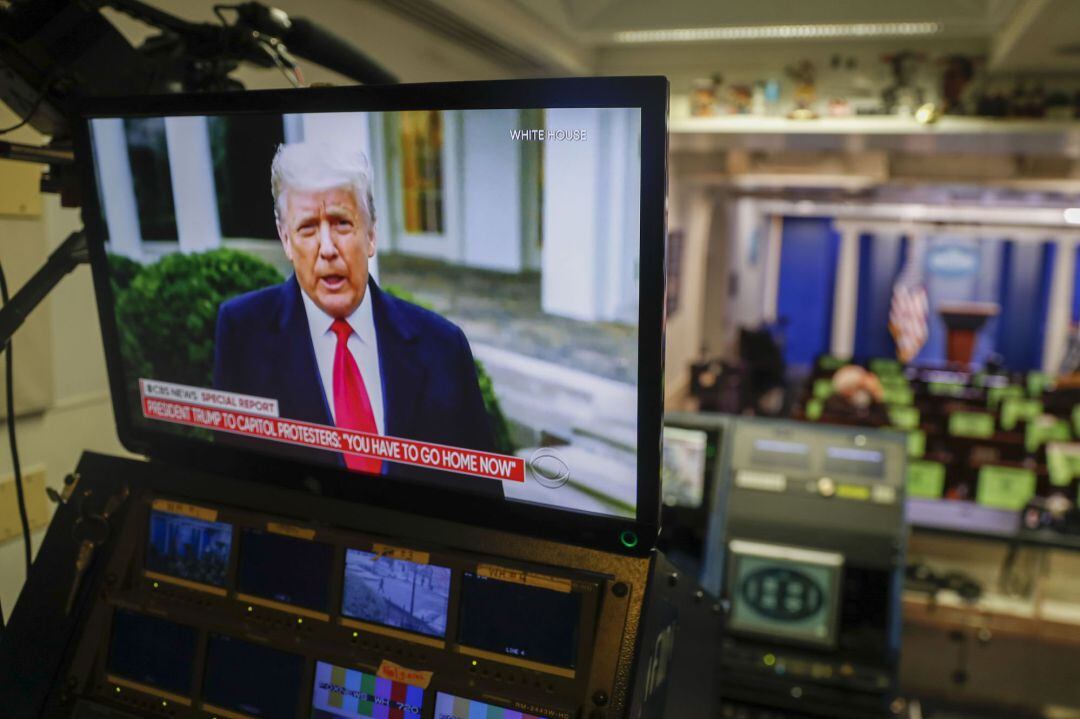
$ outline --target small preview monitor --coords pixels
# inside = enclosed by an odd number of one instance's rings
[[[419,719],[424,701],[424,689],[404,683],[361,671],[319,661],[316,664],[310,719]]]
[[[308,610],[325,619],[329,611],[329,589],[334,563],[334,547],[329,544],[259,529],[244,529],[241,537],[237,575],[237,593],[241,600],[269,606],[280,605],[284,611]]]
[[[108,681],[120,687],[127,687],[168,698],[183,704],[190,704],[190,700],[197,636],[196,629],[159,618],[116,608],[113,614],[112,627],[106,673]]]
[[[885,455],[883,451],[865,448],[828,446],[825,450],[825,456],[823,464],[825,471],[834,474],[867,479],[882,479],[885,475]]]
[[[446,567],[406,560],[355,549],[348,549],[346,555],[341,614],[350,618],[439,638],[445,637],[452,570]]]
[[[145,556],[144,567],[151,576],[162,575],[162,579],[180,579],[185,585],[192,584],[197,588],[224,588],[226,584],[232,544],[233,528],[230,524],[156,510],[151,510],[149,520],[149,533]]]
[[[577,660],[582,610],[582,595],[572,590],[569,582],[557,589],[530,585],[523,573],[512,580],[495,578],[496,572],[484,577],[482,570],[463,573],[461,594],[458,639],[460,650],[465,653],[532,667],[565,676],[572,676]]]
[[[787,640],[834,648],[836,643],[842,574],[844,561],[842,554],[733,539],[729,544],[728,595],[731,605],[728,627],[733,631],[779,640]]]
[[[784,439],[762,438],[755,438],[753,444],[750,455],[750,460],[753,469],[770,470],[805,470],[809,468],[811,459],[810,454],[810,447],[806,443]]]
[[[78,139],[87,225],[119,433],[127,447],[201,468],[235,467],[246,478],[296,485],[305,475],[334,482],[344,497],[549,536],[574,535],[614,545],[629,526],[644,538],[657,524],[661,388],[652,380],[661,370],[667,81],[662,78],[580,78],[255,92],[233,97],[102,98],[87,106]]]
[[[705,487],[709,458],[709,435],[706,431],[669,426],[665,426],[663,433],[662,495],[665,506],[692,508],[701,507],[704,499]]]
[[[545,719],[540,716],[498,706],[472,699],[465,698],[442,692],[438,692],[436,696],[434,719]]]
[[[229,716],[237,714],[258,719],[295,719],[302,693],[301,689],[305,661],[303,657],[252,643],[225,635],[212,634],[208,637],[203,688],[203,709],[205,713]]]

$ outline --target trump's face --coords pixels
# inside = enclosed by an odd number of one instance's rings
[[[301,288],[323,311],[335,318],[345,318],[360,305],[366,291],[369,259],[375,255],[375,237],[373,228],[369,226],[352,189],[344,187],[318,191],[289,190],[285,194],[285,213],[278,225],[279,235]]]

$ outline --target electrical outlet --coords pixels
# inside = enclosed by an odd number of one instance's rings
[[[27,514],[31,531],[44,527],[50,522],[50,509],[46,491],[46,474],[44,466],[37,465],[23,470],[23,480]],[[17,494],[13,473],[0,478],[0,543],[21,535],[22,531],[17,502]]]

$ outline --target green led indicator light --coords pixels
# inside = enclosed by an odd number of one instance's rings
[[[630,530],[624,530],[620,536],[620,540],[625,547],[630,548],[636,547],[639,541],[637,534]]]
[[[776,664],[776,659],[775,655],[771,654],[766,654],[763,658],[763,662],[766,666],[771,667]]]

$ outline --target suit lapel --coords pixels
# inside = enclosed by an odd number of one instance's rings
[[[411,435],[425,382],[425,370],[416,360],[415,351],[417,330],[407,315],[399,310],[398,300],[382,292],[373,279],[368,282],[378,346],[380,372],[382,380],[386,435],[399,437]]]
[[[278,364],[281,374],[279,378],[281,409],[284,416],[325,425],[334,425],[322,384],[310,336],[310,331],[298,284],[293,274],[282,286],[280,319],[278,330],[280,337],[277,347],[281,354]]]

